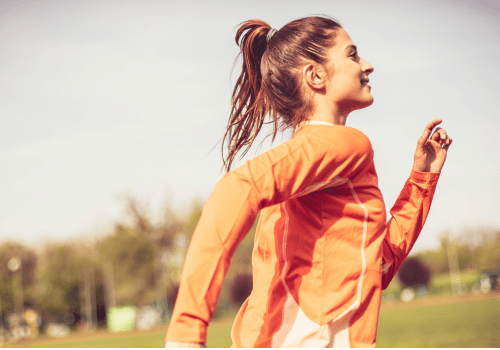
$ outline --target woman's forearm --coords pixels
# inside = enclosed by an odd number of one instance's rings
[[[382,285],[384,290],[387,287],[413,246],[421,231],[428,215],[435,190],[440,173],[424,173],[418,172],[412,169],[411,174],[397,200],[391,210],[391,218],[388,222],[383,245],[383,261],[382,263],[383,275]]]

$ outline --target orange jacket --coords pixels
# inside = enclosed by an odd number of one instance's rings
[[[167,341],[205,343],[206,330],[217,302],[223,280],[234,251],[251,227],[258,213],[262,209],[252,256],[253,272],[253,291],[241,308],[232,327],[232,340],[235,347],[374,347],[382,289],[387,287],[421,231],[431,204],[439,173],[420,173],[413,170],[391,212],[392,217],[387,223],[386,212],[375,169],[371,144],[364,134],[352,127],[313,122],[297,131],[291,139],[249,161],[219,180],[205,206],[188,251],[177,300],[167,335]]]

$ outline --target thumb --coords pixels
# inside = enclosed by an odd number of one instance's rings
[[[428,134],[425,130],[424,132],[420,138],[418,139],[417,144],[417,151],[424,152],[424,147],[426,143],[428,135]]]

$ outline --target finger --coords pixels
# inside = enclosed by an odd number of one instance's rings
[[[450,138],[447,134],[446,137],[443,141],[443,147],[449,145],[450,141]]]
[[[433,129],[443,121],[440,119],[435,119],[427,124],[421,137],[427,139],[432,132]]]
[[[439,131],[439,129],[436,129],[430,138],[432,140],[436,142],[438,142],[441,138]]]
[[[445,145],[449,145],[451,139],[444,129],[440,129],[440,136],[441,138],[440,142],[443,147],[443,149]]]
[[[439,133],[441,140],[445,140],[449,137],[448,136],[445,130],[441,128],[437,128],[436,131],[437,132]]]
[[[446,140],[448,137],[446,130],[439,127],[437,127],[434,131],[434,132],[431,138],[436,141],[439,139],[444,140]]]
[[[453,140],[451,139],[453,138],[450,138],[446,141],[448,142],[444,145],[443,149],[447,151],[450,146],[451,145]]]

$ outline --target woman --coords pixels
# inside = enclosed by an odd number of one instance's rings
[[[188,251],[177,301],[167,335],[167,346],[203,346],[206,341],[206,330],[217,301],[223,279],[235,249],[247,233],[261,209],[252,257],[253,267],[253,291],[238,313],[231,333],[234,347],[374,347],[382,289],[386,288],[419,235],[428,213],[438,178],[452,140],[443,129],[432,130],[442,121],[436,120],[429,123],[418,141],[410,176],[391,211],[392,218],[387,222],[385,206],[378,185],[370,141],[363,133],[345,125],[348,113],[371,105],[373,100],[368,83],[373,67],[358,56],[356,48],[349,36],[336,21],[323,17],[308,17],[291,22],[277,32],[264,22],[255,20],[242,23],[236,36],[243,58],[243,68],[233,93],[233,106],[225,138],[230,149],[224,164],[228,172],[218,182],[205,206]],[[229,171],[239,150],[247,151],[261,128],[266,115],[271,116],[274,126],[274,137],[279,129],[293,128],[295,132],[291,139],[255,158],[233,171]]]

